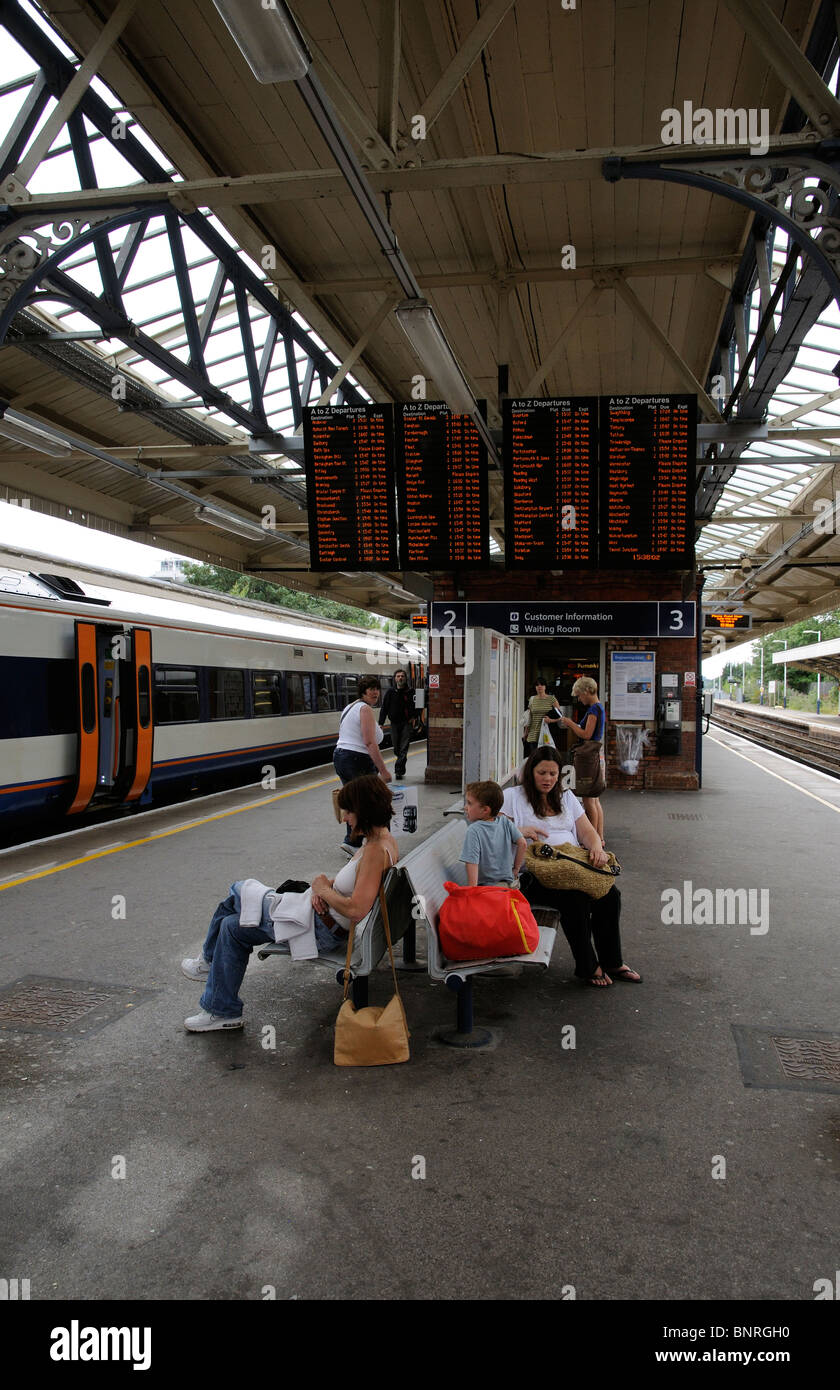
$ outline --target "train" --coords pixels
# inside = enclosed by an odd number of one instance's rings
[[[134,610],[93,594],[63,574],[6,572],[0,573],[0,844],[18,843],[26,835],[54,833],[104,818],[291,771],[331,759],[342,709],[356,698],[356,681],[363,674],[379,674],[385,689],[398,665],[404,667],[415,690],[424,690],[425,657],[421,646],[377,631],[354,628],[286,610],[237,604],[237,622],[224,610],[158,602],[170,615]]]

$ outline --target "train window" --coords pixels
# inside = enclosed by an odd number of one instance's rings
[[[50,735],[75,733],[77,718],[76,665],[73,659],[51,659],[9,656],[0,658],[0,739],[27,738]]]
[[[69,733],[75,731],[75,662],[69,659],[65,660],[56,660],[46,661],[46,712],[47,732],[51,734]],[[23,693],[18,688],[18,698]]]
[[[200,715],[200,708],[197,669],[156,666],[154,670],[154,701],[155,723],[159,725],[198,722]]]
[[[275,717],[283,714],[282,691],[282,677],[280,672],[268,670],[254,670],[252,674],[253,709],[255,717]]]
[[[319,712],[325,712],[336,708],[335,689],[335,677],[331,674],[315,673],[313,677],[315,685],[315,706]]]
[[[142,665],[138,672],[138,716],[140,727],[144,729],[148,728],[150,720],[151,703],[150,694],[150,674],[148,666]]]
[[[82,727],[85,733],[90,733],[96,729],[96,685],[94,668],[92,664],[88,662],[82,665],[80,686],[81,698],[81,717]]]
[[[286,682],[288,709],[289,714],[309,712],[313,709],[313,684],[312,679],[309,675],[295,672],[286,672]]]
[[[355,674],[343,674],[336,676],[338,700],[337,707],[342,709],[348,705],[358,699],[358,678]]]
[[[208,681],[210,712],[210,720],[245,718],[245,700],[244,671],[225,668],[208,668]]]

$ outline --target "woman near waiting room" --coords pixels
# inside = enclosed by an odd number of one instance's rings
[[[604,845],[604,817],[599,795],[606,788],[601,765],[606,719],[604,706],[598,701],[597,685],[593,678],[584,676],[575,681],[571,691],[572,697],[587,708],[581,725],[566,715],[561,718],[561,722],[579,742],[571,754],[575,771],[575,791],[579,795],[586,813]],[[580,751],[586,746],[585,755]]]
[[[538,675],[535,684],[535,694],[530,697],[528,704],[528,711],[530,715],[530,720],[524,735],[526,756],[531,754],[537,746],[543,719],[547,719],[549,723],[559,722],[560,712],[557,706],[555,696],[547,694],[545,678]]]

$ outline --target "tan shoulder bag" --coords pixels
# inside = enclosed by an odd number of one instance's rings
[[[334,1063],[339,1066],[376,1066],[403,1062],[409,1060],[409,1030],[398,987],[391,939],[389,918],[383,885],[380,884],[379,896],[394,981],[395,993],[384,1007],[372,1006],[356,1009],[348,995],[350,986],[350,968],[354,941],[355,923],[350,928],[345,971],[344,1000],[336,1020],[334,1052]]]

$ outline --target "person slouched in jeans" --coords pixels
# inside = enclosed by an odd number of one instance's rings
[[[204,983],[198,1013],[185,1020],[185,1029],[191,1033],[240,1029],[243,1025],[243,1003],[238,994],[254,947],[277,942],[294,958],[307,959],[346,948],[351,922],[359,922],[372,908],[387,870],[397,862],[399,850],[390,830],[392,793],[379,777],[367,776],[352,780],[340,789],[338,798],[343,820],[362,841],[351,862],[344,865],[333,879],[319,873],[305,892],[296,891],[302,885],[284,883],[282,889],[268,890],[255,880],[237,880],[214,912],[199,957],[183,959],[180,970],[188,979]]]
[[[358,679],[358,699],[346,707],[341,716],[336,747],[333,756],[334,767],[343,785],[360,776],[378,774],[386,784],[393,779],[384,762],[379,747],[383,738],[383,729],[378,726],[373,713],[381,695],[381,684],[378,676],[365,676]],[[355,846],[349,828],[342,846],[346,852],[352,852]]]
[[[413,724],[417,721],[414,700],[414,692],[409,685],[407,675],[403,668],[397,668],[394,674],[394,685],[387,690],[383,699],[379,717],[379,727],[384,726],[386,720],[390,721],[390,733],[396,760],[394,772],[398,780],[405,776],[407,756]]]

